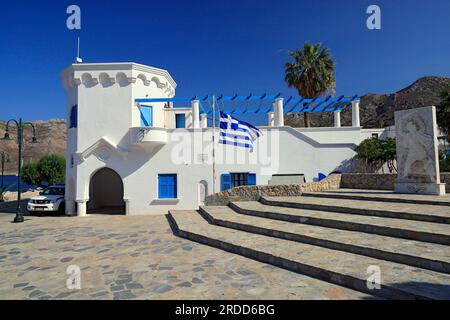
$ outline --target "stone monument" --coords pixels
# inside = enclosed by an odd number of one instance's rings
[[[426,107],[395,112],[396,142],[397,164],[398,176],[395,191],[399,193],[429,194],[434,195],[445,195],[445,183],[440,183],[440,179],[438,157],[438,145],[437,136],[436,113],[434,106]]]

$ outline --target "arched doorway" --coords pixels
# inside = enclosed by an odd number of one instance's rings
[[[89,200],[87,206],[88,213],[117,214],[125,214],[125,204],[123,198],[123,183],[121,178],[114,170],[105,167],[97,171],[91,178],[89,186]]]

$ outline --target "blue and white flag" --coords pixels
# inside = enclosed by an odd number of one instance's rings
[[[219,120],[220,134],[219,143],[233,145],[237,147],[243,147],[248,149],[253,150],[253,142],[262,135],[260,130],[254,126],[246,122],[237,119],[228,114],[221,111]]]

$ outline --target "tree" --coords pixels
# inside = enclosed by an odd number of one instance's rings
[[[312,98],[330,93],[334,95],[335,85],[335,79],[334,72],[335,64],[328,49],[319,44],[304,43],[303,49],[297,49],[289,54],[293,61],[285,63],[285,80],[289,86],[297,89],[299,95],[305,98]],[[304,113],[304,117],[305,127],[310,127],[309,113]]]
[[[387,164],[390,173],[396,171],[395,163],[396,155],[396,144],[395,139],[391,138],[383,139],[374,138],[370,138],[363,141],[359,144],[355,150],[357,153],[358,158],[365,160],[367,169],[369,167],[376,168],[382,167],[384,164]]]
[[[65,158],[61,155],[51,154],[43,157],[37,162],[30,163],[23,166],[21,175],[22,181],[31,185],[37,185],[44,186],[45,182],[49,185],[53,185],[59,182],[63,182],[65,179]]]
[[[437,106],[436,110],[437,116],[437,122],[447,136],[447,140],[450,141],[450,89],[449,87],[449,91],[442,92],[440,95],[441,99],[441,103]]]
[[[37,166],[37,163],[33,162],[28,164],[23,165],[21,172],[21,177],[22,181],[31,185],[40,185],[42,181],[41,182],[40,177]]]
[[[46,181],[49,185],[53,185],[57,183],[65,180],[65,157],[61,155],[51,154],[53,155],[47,155],[43,157],[39,160],[37,164],[37,168],[41,181]]]

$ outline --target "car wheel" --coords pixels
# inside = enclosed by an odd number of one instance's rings
[[[59,207],[58,210],[58,214],[62,215],[65,214],[65,204],[66,203],[62,202]]]

